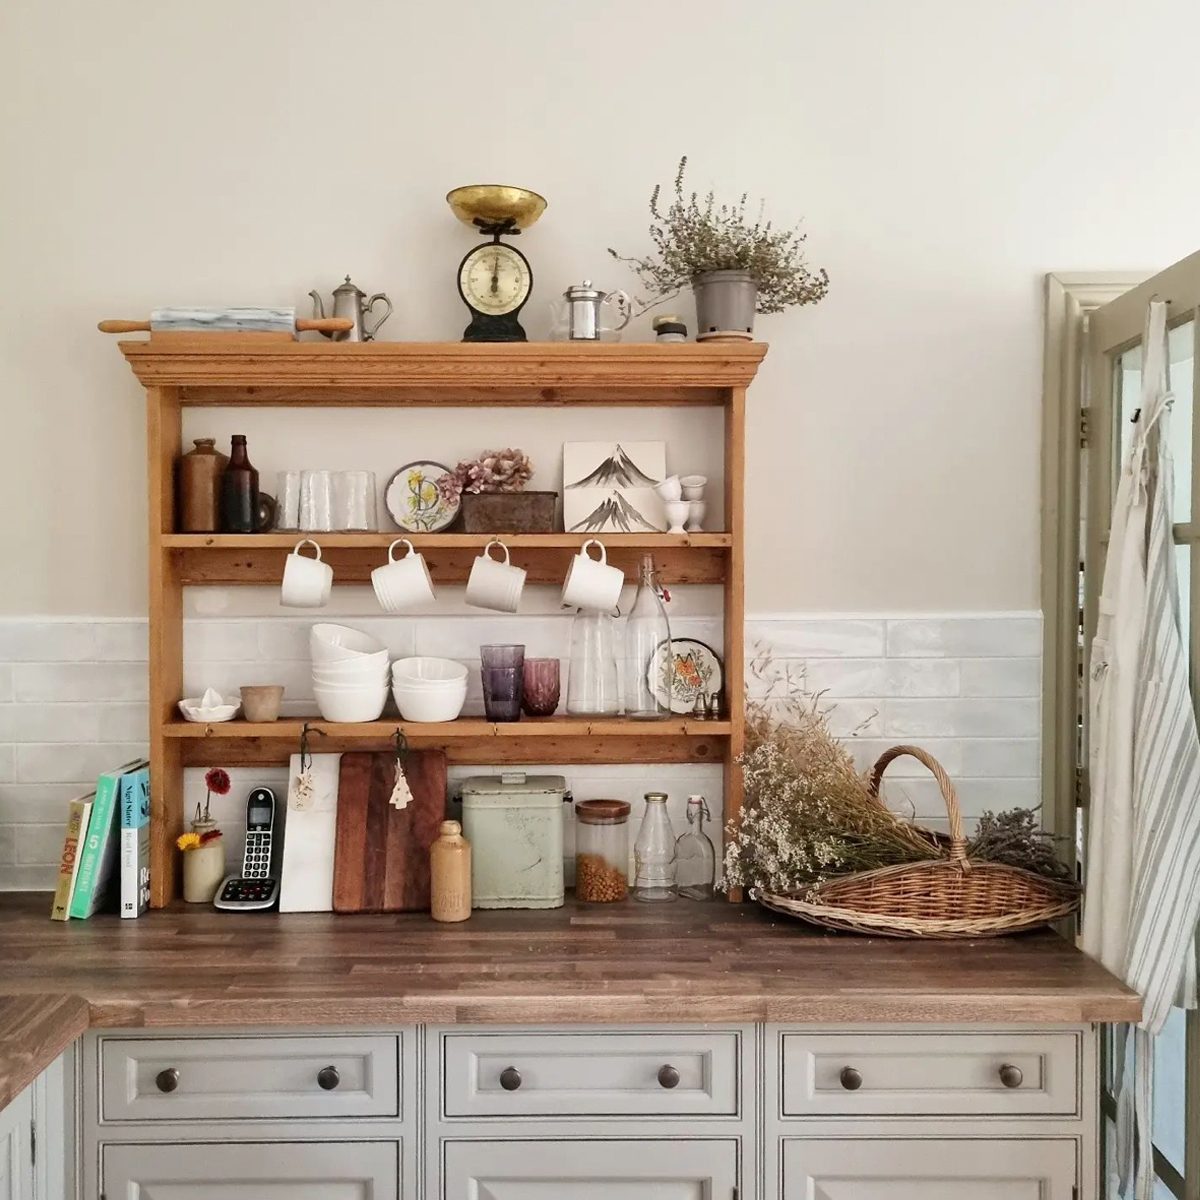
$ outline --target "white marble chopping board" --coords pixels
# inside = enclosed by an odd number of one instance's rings
[[[317,754],[311,756],[312,794],[305,803],[297,795],[296,783],[300,770],[300,755],[295,754],[290,757],[286,822],[281,870],[279,912],[317,912],[332,911],[334,864],[340,754]]]

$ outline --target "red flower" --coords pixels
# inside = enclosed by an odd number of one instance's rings
[[[208,770],[205,775],[205,786],[209,792],[219,795],[227,795],[231,789],[231,781],[227,772],[223,769],[214,767]]]

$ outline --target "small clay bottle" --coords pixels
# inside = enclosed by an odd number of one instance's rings
[[[179,532],[218,532],[220,523],[220,501],[221,479],[229,460],[225,455],[216,450],[214,438],[194,439],[194,449],[179,459],[177,480],[178,484]]]
[[[470,918],[472,901],[471,882],[471,847],[462,835],[462,827],[458,821],[443,821],[440,828],[440,835],[431,848],[431,913],[433,920],[441,922],[460,922]]]

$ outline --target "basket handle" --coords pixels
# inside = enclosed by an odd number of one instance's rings
[[[912,756],[929,770],[939,785],[945,804],[949,820],[950,834],[949,857],[963,867],[967,868],[966,840],[962,817],[955,788],[949,776],[939,762],[931,755],[919,747],[907,745],[897,745],[885,751],[874,764],[868,784],[868,790],[872,797],[878,798],[881,781],[887,766],[898,757]]]

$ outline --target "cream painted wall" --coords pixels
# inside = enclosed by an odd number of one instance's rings
[[[1041,274],[1049,269],[1162,266],[1200,245],[1192,198],[1200,191],[1200,134],[1193,89],[1200,9],[1184,0],[1005,0],[785,0],[744,5],[525,0],[502,11],[496,4],[207,0],[203,4],[6,0],[0,7],[0,381],[6,449],[0,480],[0,612],[136,615],[145,606],[141,396],[111,341],[93,332],[99,316],[141,316],[159,302],[301,303],[311,285],[331,286],[346,271],[398,302],[388,337],[455,338],[464,322],[450,272],[470,241],[441,201],[449,186],[495,177],[536,187],[551,199],[547,215],[526,241],[538,277],[531,332],[544,333],[546,300],[584,275],[613,286],[631,282],[603,249],[645,247],[645,196],[684,150],[693,155],[696,184],[768,196],[777,216],[806,216],[814,261],[829,266],[834,290],[821,308],[761,320],[772,350],[750,400],[749,603],[752,610],[1027,609],[1036,605]],[[339,458],[398,434],[370,412],[297,431]],[[503,425],[453,427],[422,432],[421,452],[450,456],[501,437]],[[256,431],[251,447],[265,466],[288,460],[290,426]],[[538,431],[547,445],[592,432],[554,411]]]

